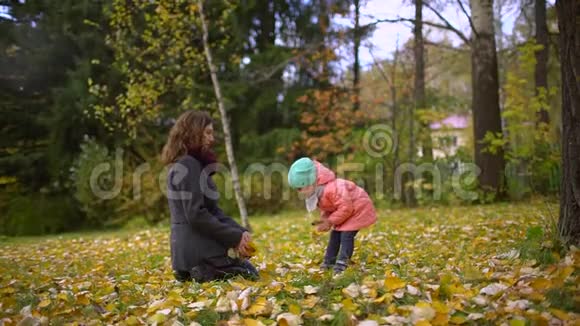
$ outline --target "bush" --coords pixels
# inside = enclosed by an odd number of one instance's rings
[[[98,143],[94,139],[87,138],[81,146],[81,152],[71,169],[71,176],[74,186],[74,196],[80,205],[80,207],[85,214],[89,223],[95,226],[103,226],[108,224],[109,220],[113,218],[115,214],[115,206],[118,204],[114,198],[105,198],[97,196],[92,186],[98,186],[98,189],[107,190],[111,190],[119,180],[114,180],[121,177],[114,174],[115,165],[114,158],[109,152],[106,147]],[[101,175],[91,185],[91,179],[96,169],[109,166],[109,172]]]
[[[97,227],[121,226],[137,215],[146,220],[148,224],[156,224],[167,217],[167,200],[163,192],[165,188],[164,183],[159,180],[165,167],[154,157],[145,161],[131,156],[130,151],[112,153],[104,146],[91,139],[87,139],[81,146],[81,152],[72,169],[72,178],[75,188],[75,195],[90,224]]]
[[[241,188],[245,201],[247,210],[249,215],[264,214],[275,214],[285,209],[302,208],[302,202],[298,200],[297,192],[289,187],[286,181],[286,174],[272,173],[270,186],[262,173],[243,173],[240,177]],[[229,175],[225,175],[216,174],[214,178],[219,190],[220,195],[219,206],[225,213],[231,216],[238,216],[239,212],[236,199],[231,184],[231,179]]]
[[[26,196],[22,195],[18,195],[9,200],[6,213],[0,222],[0,233],[6,235],[12,236],[35,235],[39,235],[62,232],[72,230],[81,226],[83,221],[82,213],[76,208],[74,201],[69,197],[61,195],[57,196],[40,194],[41,195],[33,195],[27,194]]]

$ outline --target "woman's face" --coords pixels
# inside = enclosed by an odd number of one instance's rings
[[[214,138],[214,131],[213,126],[214,125],[210,124],[204,128],[203,133],[202,141],[202,145],[204,149],[208,149],[211,148],[214,143],[215,139]]]

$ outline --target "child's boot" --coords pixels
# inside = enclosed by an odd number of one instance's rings
[[[332,269],[334,265],[330,263],[326,262],[323,262],[320,266],[320,270],[325,271]]]
[[[334,273],[336,274],[340,274],[345,271],[347,267],[347,263],[346,261],[338,260],[334,266]]]

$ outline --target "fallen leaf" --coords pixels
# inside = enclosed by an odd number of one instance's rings
[[[319,288],[310,285],[306,285],[304,288],[304,292],[307,294],[316,294]]]
[[[554,308],[550,308],[549,311],[556,317],[561,320],[566,321],[570,320],[570,318],[567,313],[559,309]]]
[[[291,313],[281,313],[283,314],[278,315],[276,319],[276,322],[277,320],[279,326],[295,326],[302,325],[303,321],[300,317]]]
[[[243,319],[243,325],[246,326],[264,326],[264,324],[260,321],[253,319]]]
[[[494,296],[500,292],[504,291],[508,287],[500,283],[493,283],[495,284],[491,284],[485,287],[480,290],[480,293],[483,294],[491,296]]]
[[[360,286],[354,283],[351,283],[349,286],[343,289],[342,288],[342,293],[347,296],[351,298],[355,298],[359,296],[360,294]]]
[[[244,312],[243,313],[256,316],[263,316],[268,315],[272,312],[273,308],[272,305],[266,298],[262,297],[258,297],[254,303]]]
[[[384,285],[387,289],[392,291],[398,289],[405,287],[405,282],[399,278],[395,276],[390,276],[385,279]]]

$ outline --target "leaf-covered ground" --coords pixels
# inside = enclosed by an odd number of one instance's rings
[[[120,324],[227,325],[369,325],[413,324],[419,325],[474,324],[537,325],[579,325],[579,281],[580,252],[573,250],[562,256],[554,253],[545,226],[550,217],[557,213],[557,205],[540,201],[531,203],[462,207],[427,208],[412,210],[380,210],[378,224],[357,236],[354,265],[339,277],[319,270],[328,235],[314,234],[309,217],[298,213],[253,219],[254,239],[259,253],[251,260],[261,269],[261,279],[256,282],[238,279],[201,285],[174,281],[170,268],[167,227],[142,231],[93,234],[13,240],[0,244],[0,316],[4,324]]]

